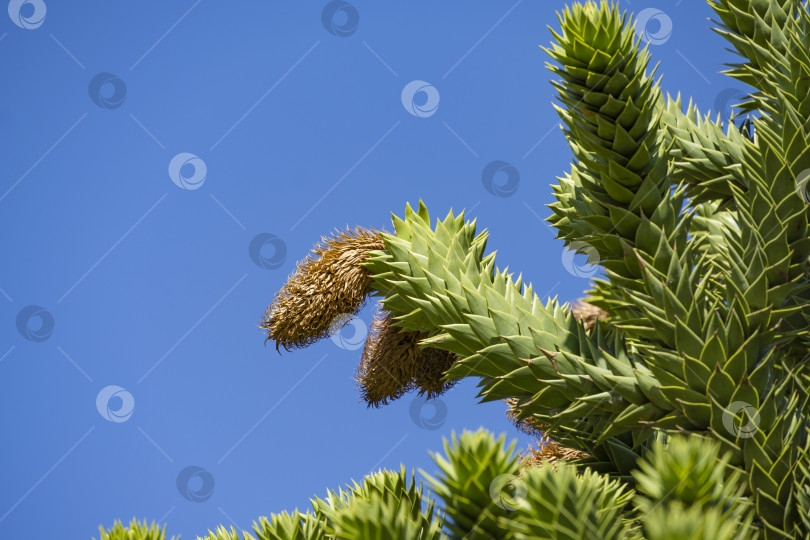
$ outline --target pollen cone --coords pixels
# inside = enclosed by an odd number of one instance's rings
[[[543,428],[547,428],[549,425],[538,422],[535,418],[529,417],[522,419],[518,418],[519,411],[517,399],[512,398],[503,400],[509,407],[506,413],[507,416],[519,430],[528,435],[540,438],[544,436]]]
[[[338,232],[330,238],[324,238],[303,261],[299,262],[296,270],[280,290],[268,308],[259,326],[267,332],[267,339],[275,342],[277,350],[281,347],[288,349],[305,347],[329,335],[341,324],[346,324],[361,308],[369,291],[371,280],[368,271],[361,266],[370,251],[386,249],[379,231],[359,228]]]
[[[369,406],[378,407],[396,399],[408,392],[415,389],[429,398],[438,396],[453,385],[442,381],[442,377],[454,360],[454,355],[448,352],[418,346],[419,341],[429,334],[412,331],[405,331],[393,325],[393,318],[389,312],[379,311],[371,326],[356,376],[356,380],[363,399]]]
[[[542,463],[552,463],[562,460],[567,461],[580,459],[589,457],[589,454],[575,449],[563,446],[549,438],[547,435],[543,435],[537,445],[529,447],[528,453],[521,456],[524,466],[529,467],[538,465]]]
[[[432,348],[425,347],[420,349],[421,354],[419,358],[417,373],[414,379],[415,384],[419,391],[419,395],[424,395],[429,399],[439,396],[456,384],[455,381],[446,383],[443,379],[446,372],[452,365],[456,358],[454,354],[448,351]],[[428,334],[420,334],[419,340],[428,337]]]

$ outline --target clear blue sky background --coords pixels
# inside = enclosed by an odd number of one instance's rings
[[[327,340],[309,349],[278,355],[255,325],[277,289],[322,234],[347,225],[390,227],[390,214],[422,198],[436,215],[467,207],[491,233],[490,248],[499,250],[499,264],[524,273],[539,294],[574,300],[588,287],[588,280],[565,270],[562,245],[544,221],[555,177],[568,168],[570,156],[551,104],[553,96],[542,50],[563,1],[481,2],[355,2],[323,20],[324,2],[71,2],[46,0],[47,12],[40,25],[34,5],[22,5],[22,22],[0,13],[0,161],[0,251],[5,259],[0,272],[0,538],[90,538],[116,518],[159,520],[188,540],[223,522],[247,529],[257,516],[308,505],[308,499],[379,467],[434,468],[428,455],[452,432],[482,426],[529,444],[505,419],[503,403],[476,405],[474,381],[465,381],[435,404],[423,405],[411,395],[386,408],[367,410],[351,380],[360,354]],[[666,90],[694,96],[705,110],[739,86],[718,73],[730,56],[708,26],[709,9],[700,1],[634,2],[623,5],[637,11],[653,6],[665,12],[648,26]],[[181,152],[197,155],[208,171],[198,189],[182,189],[169,178],[169,161]],[[506,161],[519,173],[519,186],[509,197],[485,190],[481,171],[494,160]],[[402,106],[402,88],[416,79],[434,86],[439,105],[417,117]],[[286,256],[269,243],[251,259],[250,241],[263,232],[275,235],[286,246]],[[91,96],[90,83],[100,72],[118,76]],[[187,472],[186,497],[177,488],[178,477],[189,465],[202,468]],[[47,312],[25,320],[28,305],[41,306]],[[671,37],[662,37],[661,22],[672,21]],[[127,90],[123,99],[110,93],[114,83]],[[423,93],[410,102],[425,110]],[[373,305],[359,315],[370,323]],[[180,174],[193,177],[192,163]]]

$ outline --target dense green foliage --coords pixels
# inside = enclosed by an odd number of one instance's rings
[[[439,511],[404,472],[377,472],[361,484],[314,501],[312,512],[275,515],[256,524],[256,538],[649,538],[810,538],[810,442],[808,435],[810,292],[810,10],[802,0],[709,0],[719,19],[718,31],[741,57],[727,74],[754,89],[741,108],[747,120],[726,126],[663,95],[630,17],[607,3],[576,4],[563,13],[549,49],[565,134],[575,157],[570,171],[558,180],[550,222],[569,249],[587,252],[605,270],[585,299],[609,314],[590,329],[554,300],[542,301],[522,279],[496,268],[494,254],[485,255],[487,234],[453,213],[433,224],[423,204],[394,219],[395,234],[381,234],[385,249],[372,250],[361,266],[370,276],[369,289],[403,332],[420,332],[422,347],[450,351],[455,357],[444,381],[477,377],[482,401],[510,400],[518,417],[540,427],[558,441],[589,456],[522,469],[511,448],[485,432],[467,433],[447,443],[444,456],[434,456],[440,472],[427,478],[444,505]],[[151,538],[142,532],[126,537],[119,527],[109,538]],[[222,529],[209,538],[240,538],[235,532]]]
[[[445,444],[445,455],[432,455],[441,472],[435,478],[423,472],[435,493],[444,500],[444,512],[435,511],[433,502],[403,467],[399,472],[381,471],[367,476],[362,483],[328,493],[324,499],[313,497],[311,511],[274,514],[255,523],[252,533],[221,527],[203,540],[439,539],[492,538],[521,540],[534,538],[579,539],[585,538],[602,539],[641,538],[642,523],[648,538],[733,538],[743,524],[750,521],[750,506],[738,497],[743,486],[737,475],[724,480],[718,446],[708,440],[675,438],[667,445],[658,445],[634,475],[638,481],[638,492],[629,489],[622,482],[591,471],[578,472],[575,466],[563,462],[522,469],[513,445],[507,446],[503,435],[496,440],[489,431],[467,432]],[[128,530],[118,524],[108,533],[102,533],[102,540],[166,540],[162,530],[133,522]],[[627,516],[632,504],[641,511],[642,520]],[[684,527],[697,536],[684,535]]]

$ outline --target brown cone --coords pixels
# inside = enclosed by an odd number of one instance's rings
[[[409,391],[418,389],[420,394],[426,394],[428,398],[438,396],[453,385],[442,382],[442,377],[454,360],[454,355],[448,352],[429,348],[422,348],[417,344],[429,334],[412,331],[406,331],[394,326],[392,314],[381,311],[375,317],[370,330],[356,375],[356,380],[363,399],[369,406],[378,407],[397,399]]]
[[[420,349],[421,354],[417,372],[414,378],[415,385],[419,390],[419,395],[425,395],[428,399],[439,396],[455,385],[455,381],[449,382],[444,382],[444,376],[447,371],[452,365],[456,358],[455,354],[448,351],[427,347]],[[429,336],[425,333],[420,335],[419,339],[423,339]]]
[[[528,453],[521,456],[521,461],[525,467],[529,467],[538,465],[542,463],[552,463],[562,460],[567,461],[580,459],[589,457],[589,454],[572,448],[566,447],[554,441],[544,434],[540,439],[536,446],[530,446]]]
[[[340,231],[330,238],[324,238],[298,266],[268,308],[259,326],[267,332],[267,340],[275,341],[277,350],[281,347],[288,349],[305,347],[329,335],[350,320],[361,308],[369,291],[371,278],[367,270],[360,266],[366,259],[370,251],[386,249],[380,232],[359,227],[353,230]]]
[[[507,416],[515,425],[519,430],[526,434],[540,438],[544,436],[543,428],[549,427],[545,424],[544,424],[531,417],[523,419],[518,418],[519,411],[517,399],[512,398],[503,400],[509,407],[506,412]]]

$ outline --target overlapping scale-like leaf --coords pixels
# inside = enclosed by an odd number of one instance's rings
[[[549,219],[567,242],[584,241],[597,250],[601,264],[621,276],[637,277],[638,270],[632,257],[628,257],[628,247],[634,247],[635,231],[641,223],[652,219],[659,226],[671,231],[682,200],[668,197],[671,182],[666,157],[662,145],[664,133],[660,126],[660,112],[657,105],[661,92],[648,71],[649,52],[641,47],[630,20],[616,7],[603,2],[600,7],[594,3],[578,4],[562,12],[560,33],[552,30],[555,41],[546,51],[556,63],[548,66],[561,79],[554,83],[561,105],[557,109],[564,123],[566,136],[577,160],[572,171],[555,189],[558,202],[551,205],[554,215]],[[674,203],[675,207],[669,217],[657,209]]]
[[[383,304],[405,328],[432,331],[423,344],[454,352],[459,358],[446,374],[450,380],[473,376],[481,378],[481,398],[486,401],[517,398],[521,417],[530,416],[553,429],[564,426],[566,437],[579,437],[589,447],[634,428],[652,427],[658,419],[671,413],[651,400],[667,403],[658,397],[658,381],[653,373],[625,350],[620,333],[606,335],[597,329],[592,335],[561,306],[552,301],[543,304],[529,285],[523,286],[521,279],[495,269],[493,255],[482,256],[487,234],[475,235],[474,225],[450,214],[432,228],[426,208],[421,205],[418,211],[407,208],[404,219],[395,219],[397,234],[383,236],[388,249],[371,254],[366,265],[373,275],[373,288],[383,295]]]
[[[664,127],[665,141],[673,168],[673,180],[682,181],[688,186],[687,193],[693,206],[709,201],[719,201],[727,208],[733,195],[732,184],[740,190],[747,189],[747,180],[742,173],[741,165],[745,146],[752,144],[733,124],[727,125],[724,133],[724,126],[713,121],[707,116],[702,118],[694,104],[690,101],[685,112],[679,95],[677,99],[668,99],[662,113],[661,123]]]

